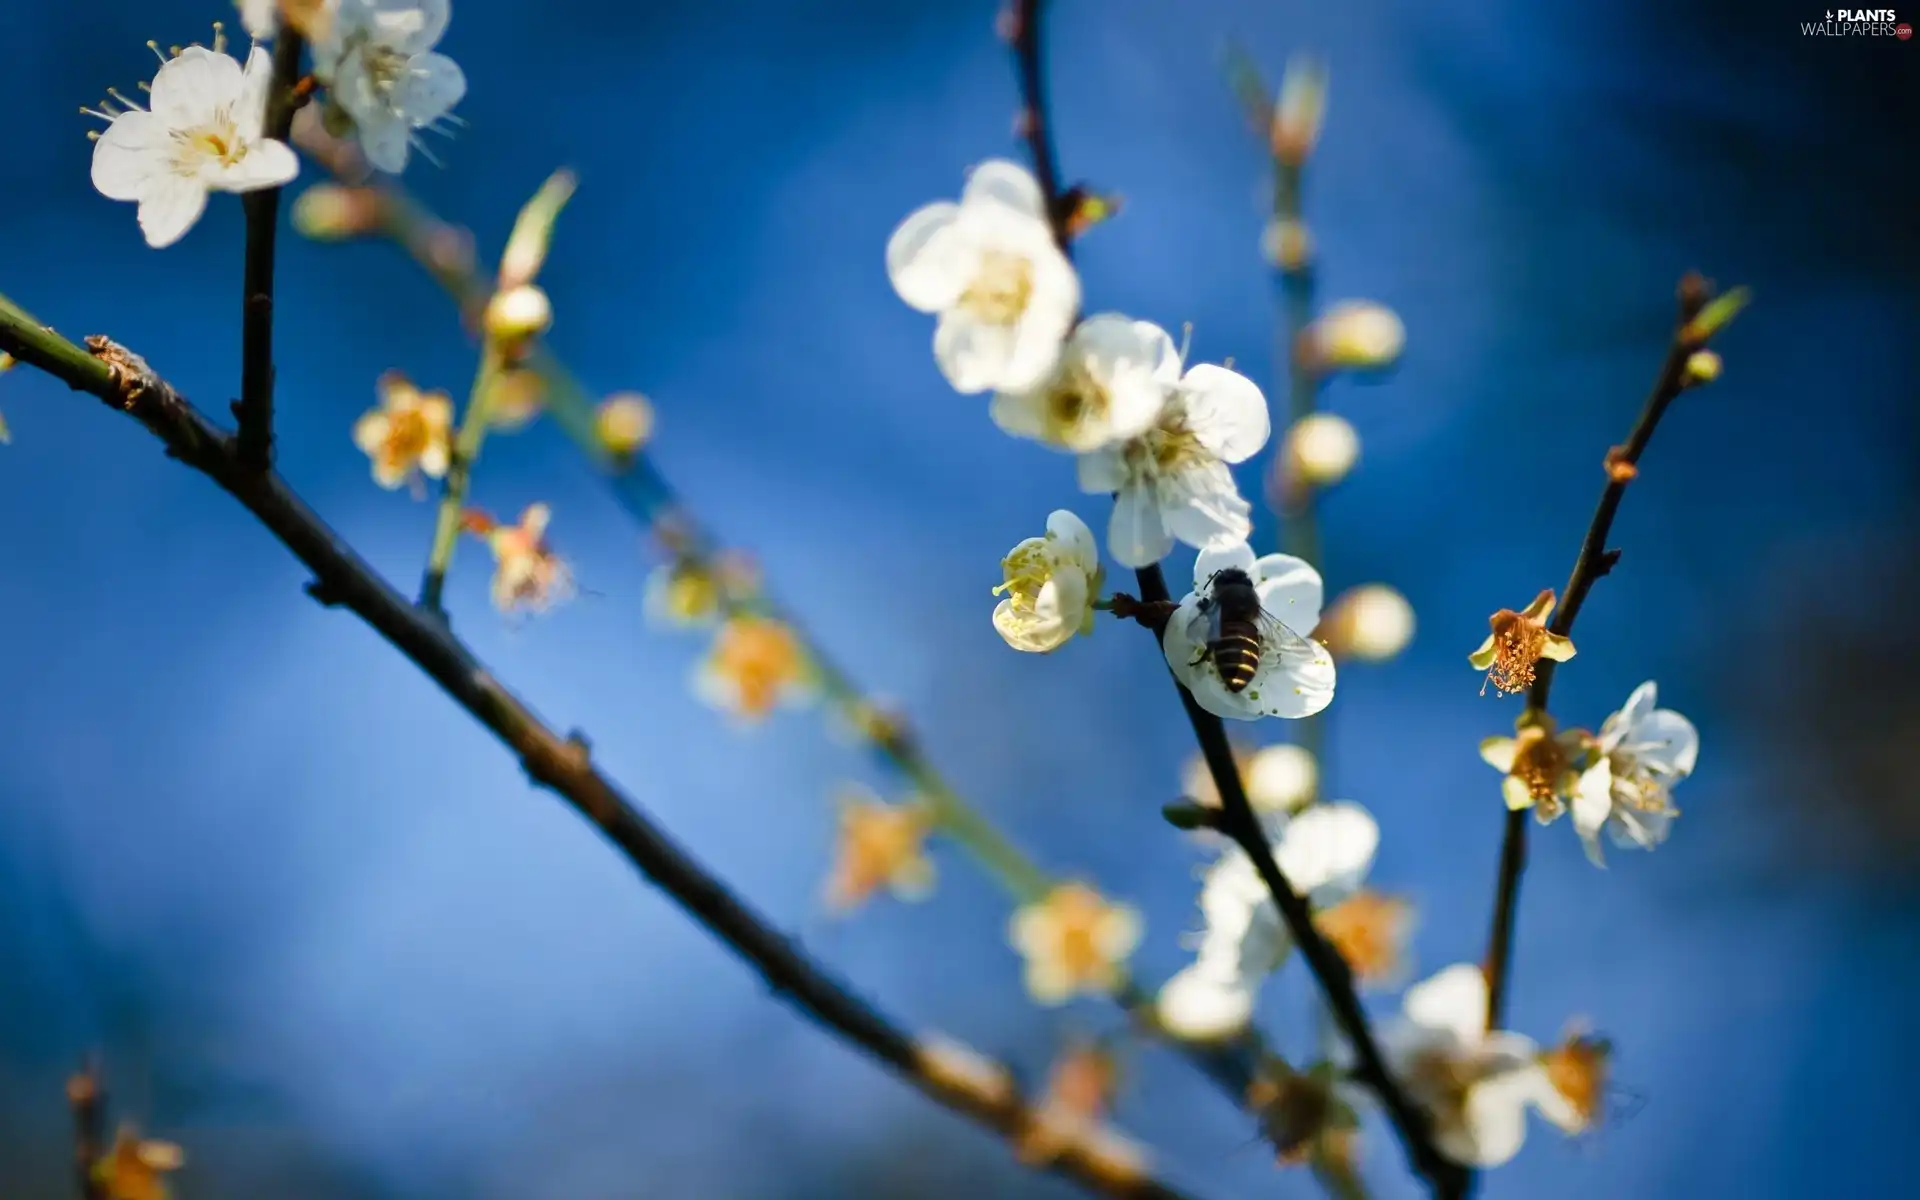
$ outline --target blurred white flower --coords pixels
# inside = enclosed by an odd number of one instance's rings
[[[486,539],[497,563],[491,589],[494,606],[504,614],[520,611],[543,612],[554,604],[573,596],[574,586],[571,570],[552,548],[545,536],[551,517],[551,508],[542,502],[527,506],[516,525],[500,525],[475,514],[468,516],[467,525]]]
[[[1298,810],[1312,799],[1317,789],[1317,764],[1311,752],[1300,746],[1289,743],[1276,743],[1250,753],[1236,751],[1235,760],[1240,769],[1250,807],[1257,813],[1290,813]],[[1216,809],[1222,804],[1211,773],[1203,756],[1196,754],[1188,760],[1182,771],[1183,794],[1202,806]]]
[[[405,168],[414,132],[444,118],[465,94],[466,82],[461,68],[448,57],[432,51],[451,20],[448,0],[340,0],[324,35],[313,47],[315,74],[328,85],[329,99],[353,119],[363,153],[374,168],[397,174]]]
[[[1664,841],[1678,812],[1671,804],[1671,788],[1693,772],[1699,747],[1698,732],[1689,720],[1675,711],[1657,708],[1657,685],[1651,680],[1637,687],[1621,710],[1608,716],[1597,736],[1598,759],[1581,774],[1572,803],[1573,822],[1591,860],[1597,865],[1605,865],[1598,837],[1603,827],[1609,830],[1617,846],[1651,850]]]
[[[1325,708],[1333,696],[1336,672],[1328,649],[1307,637],[1319,622],[1324,587],[1318,572],[1303,560],[1278,554],[1256,558],[1244,541],[1222,549],[1201,551],[1195,560],[1194,591],[1186,596],[1167,625],[1162,648],[1172,671],[1203,708],[1221,717],[1250,721],[1265,716],[1296,718],[1309,716]],[[1259,664],[1251,680],[1239,691],[1230,690],[1223,680],[1207,646],[1215,633],[1219,609],[1213,594],[1217,575],[1236,570],[1250,577],[1261,603]]]
[[[279,0],[235,0],[242,24],[250,38],[258,42],[268,41],[273,37],[277,29],[279,17]]]
[[[270,55],[256,46],[244,66],[218,49],[190,46],[163,61],[150,86],[149,110],[113,92],[114,101],[87,113],[110,122],[95,144],[90,173],[94,187],[109,199],[138,202],[138,221],[149,247],[160,248],[173,244],[199,219],[210,191],[245,192],[284,185],[298,173],[297,157],[286,144],[263,136],[265,109],[272,76]]]
[[[1393,1071],[1412,1098],[1432,1115],[1435,1143],[1445,1155],[1466,1166],[1486,1168],[1502,1165],[1516,1155],[1525,1139],[1527,1107],[1545,1102],[1553,1089],[1538,1061],[1537,1045],[1529,1039],[1513,1033],[1486,1030],[1488,991],[1485,976],[1477,965],[1457,963],[1405,992],[1402,1019],[1382,1030],[1382,1048]]]
[[[1094,536],[1084,522],[1069,510],[1056,510],[1048,518],[1046,535],[1023,540],[1001,561],[1005,581],[994,589],[996,594],[1006,593],[993,612],[993,625],[1008,645],[1019,651],[1042,653],[1056,649],[1077,634],[1091,633],[1096,615],[1093,603],[1098,599],[1102,575]]]
[[[1396,362],[1404,346],[1405,332],[1403,323],[1392,309],[1371,301],[1344,301],[1331,306],[1304,331],[1302,346],[1311,367],[1320,371],[1343,370],[1370,371],[1383,370]]]
[[[1051,372],[1080,304],[1080,284],[1070,262],[1056,244],[1038,184],[1024,168],[1004,160],[988,160],[973,169],[959,202],[936,202],[914,212],[891,234],[886,253],[888,275],[897,293],[911,308],[941,315],[934,338],[934,355],[948,382],[961,393],[1031,389]]]
[[[1078,992],[1108,992],[1124,978],[1124,965],[1142,936],[1142,920],[1132,907],[1107,901],[1099,892],[1080,882],[1057,884],[1047,895],[1016,910],[1009,923],[1009,940],[1026,960],[1025,981],[1030,995],[1038,1004],[1058,1005]]]
[[[1389,660],[1403,651],[1413,638],[1416,622],[1414,610],[1405,597],[1391,586],[1375,583],[1353,588],[1339,596],[1330,607],[1321,630],[1334,657],[1376,662]]]
[[[1291,947],[1291,938],[1251,858],[1236,846],[1228,848],[1204,874],[1199,903],[1205,925],[1197,941],[1195,962],[1168,980],[1155,1003],[1161,1024],[1177,1037],[1214,1041],[1238,1033],[1250,1017],[1261,981],[1281,964]],[[1292,819],[1277,814],[1263,818],[1276,864],[1295,890],[1316,906],[1332,906],[1355,893],[1371,865],[1379,840],[1379,827],[1366,808],[1348,801],[1311,807]]]
[[[1171,551],[1175,540],[1200,549],[1219,548],[1244,541],[1251,532],[1250,507],[1238,491],[1228,465],[1244,461],[1265,446],[1271,432],[1266,400],[1258,387],[1244,376],[1220,366],[1199,363],[1172,384],[1154,425],[1126,442],[1084,454],[1078,461],[1078,480],[1083,493],[1115,493],[1108,538],[1109,552],[1123,565],[1138,568],[1157,562]]]
[[[1326,412],[1315,412],[1303,417],[1292,425],[1286,433],[1283,452],[1285,467],[1290,478],[1312,487],[1326,488],[1341,481],[1357,462],[1360,446],[1357,431],[1345,418]]]
[[[993,420],[1008,434],[1036,440],[1059,450],[1084,454],[1123,442],[1148,430],[1161,415],[1171,389],[1180,382],[1181,360],[1172,339],[1161,327],[1114,313],[1101,313],[1082,321],[1060,350],[1048,373],[1026,388],[1003,387],[994,396],[990,411]]]

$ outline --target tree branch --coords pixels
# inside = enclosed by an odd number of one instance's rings
[[[1608,478],[1549,628],[1556,634],[1567,635],[1595,582],[1610,571],[1620,552],[1604,548],[1616,514],[1639,461],[1669,405],[1687,386],[1687,362],[1706,340],[1690,327],[1712,295],[1707,282],[1691,272],[1681,280],[1677,290],[1678,314],[1675,331],[1654,384],[1624,445],[1611,452],[1606,461]],[[1506,812],[1488,950],[1484,967],[1489,982],[1487,1028],[1498,1029],[1503,1021],[1510,973],[1519,884],[1527,862],[1528,810],[1520,809]],[[1557,662],[1542,658],[1526,698],[1527,709],[1546,714]]]
[[[1416,1171],[1427,1179],[1435,1197],[1451,1198],[1464,1194],[1467,1173],[1438,1152],[1430,1137],[1427,1119],[1412,1103],[1387,1068],[1362,1008],[1348,963],[1319,935],[1308,904],[1278,869],[1265,834],[1247,798],[1221,719],[1200,707],[1189,691],[1173,678],[1221,800],[1220,829],[1249,856],[1358,1059],[1355,1075],[1376,1094],[1402,1141]],[[1046,104],[1041,0],[1015,0],[1003,30],[1012,46],[1023,101],[1020,122],[1061,251],[1072,253],[1060,212],[1062,194]],[[1141,604],[1151,605],[1172,600],[1160,567],[1156,564],[1135,571]]]
[[[76,1194],[83,1200],[108,1200],[106,1190],[96,1174],[96,1167],[107,1152],[106,1115],[106,1099],[97,1064],[89,1060],[67,1081],[67,1096],[74,1123],[74,1161]]]
[[[242,504],[313,572],[316,599],[349,609],[411,661],[515,754],[531,780],[556,794],[597,828],[633,866],[758,972],[769,987],[806,1015],[882,1063],[928,1096],[1012,1140],[1028,1127],[1033,1115],[1010,1084],[996,1087],[948,1066],[953,1054],[906,1032],[847,989],[701,867],[593,764],[587,743],[578,733],[563,737],[545,725],[445,628],[410,604],[363,561],[271,470],[258,471],[240,461],[237,440],[227,437],[136,355],[104,337],[89,338],[87,350],[72,344],[0,297],[0,349],[129,414],[162,441],[170,454],[207,476]],[[1098,1195],[1173,1200],[1183,1195],[1170,1186],[1085,1148],[1071,1148],[1050,1166]]]
[[[233,409],[238,423],[236,451],[239,463],[251,470],[266,470],[272,462],[274,369],[273,356],[273,322],[274,280],[280,187],[247,192],[242,198],[246,227],[243,278],[242,363],[240,397]],[[294,92],[304,42],[298,30],[283,27],[273,50],[273,71],[263,135],[286,143],[298,100]]]

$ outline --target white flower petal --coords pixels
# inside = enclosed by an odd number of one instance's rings
[[[1110,520],[1108,541],[1109,549],[1115,560],[1128,567],[1141,568],[1157,563],[1171,551],[1174,541],[1163,524],[1160,510],[1151,492],[1139,485],[1128,485],[1116,495]]]
[[[979,249],[965,236],[954,232],[959,205],[944,201],[924,206],[911,214],[892,233],[885,252],[889,279],[902,300],[915,309],[924,312],[937,312],[954,305],[979,267]]]
[[[1657,773],[1678,779],[1690,775],[1696,764],[1699,746],[1699,737],[1696,729],[1687,718],[1672,710],[1655,710],[1632,727],[1625,745],[1641,763]]]
[[[272,87],[273,72],[272,57],[262,46],[256,44],[249,53],[243,69],[240,95],[233,108],[235,124],[242,139],[250,142],[262,136],[266,112]]]
[[[1274,851],[1277,864],[1295,888],[1321,907],[1337,902],[1358,887],[1369,870],[1378,847],[1380,834],[1377,822],[1365,808],[1352,802],[1338,802],[1310,807],[1292,820]]]
[[[214,189],[237,193],[284,185],[297,175],[299,165],[297,156],[289,146],[276,140],[264,139],[252,144],[239,160],[213,174],[207,184]]]
[[[201,216],[206,203],[207,191],[199,182],[172,175],[163,175],[155,178],[139,198],[138,221],[148,245],[154,248],[163,248],[177,242]]]
[[[1197,592],[1206,589],[1216,574],[1223,570],[1236,569],[1246,573],[1258,582],[1260,577],[1254,573],[1256,560],[1252,550],[1243,539],[1240,543],[1221,545],[1202,549],[1196,557],[1194,569],[1194,585]]]
[[[1002,159],[991,159],[978,164],[969,175],[960,200],[963,205],[998,205],[1043,222],[1048,219],[1039,185],[1031,173],[1017,163]]]
[[[1250,1021],[1254,1006],[1254,997],[1251,990],[1235,981],[1216,978],[1194,965],[1175,973],[1162,987],[1156,1002],[1156,1011],[1161,1024],[1170,1034],[1183,1039],[1201,1041],[1223,1040],[1242,1032]]]
[[[1191,431],[1205,449],[1227,463],[1240,463],[1256,453],[1267,443],[1272,429],[1266,400],[1258,386],[1241,374],[1213,364],[1199,364],[1187,371],[1181,382],[1180,393]]]
[[[1440,1149],[1450,1157],[1467,1165],[1483,1168],[1497,1167],[1511,1160],[1524,1144],[1526,1129],[1526,1112],[1533,1095],[1531,1084],[1523,1077],[1518,1074],[1481,1082],[1468,1090],[1461,1122],[1449,1129],[1449,1123],[1443,1121],[1436,1130],[1436,1139]]]
[[[1270,637],[1263,642],[1260,665],[1243,694],[1259,715],[1290,719],[1311,716],[1325,709],[1333,697],[1338,671],[1329,650],[1319,643],[1294,635],[1283,640]]]
[[[1098,366],[1096,372],[1109,380],[1126,369],[1146,372],[1151,377],[1162,376],[1169,362],[1178,368],[1179,358],[1177,348],[1168,332],[1151,322],[1135,320],[1119,313],[1106,312],[1091,316],[1082,321],[1074,333],[1074,346]]]
[[[356,114],[356,132],[361,149],[369,164],[376,169],[391,174],[403,172],[410,153],[412,130],[406,119],[381,109]]]
[[[1288,555],[1275,554],[1264,556],[1255,562],[1253,573],[1263,608],[1303,637],[1310,635],[1320,621],[1324,596],[1323,582],[1318,571],[1304,560]]]
[[[1604,867],[1604,857],[1598,843],[1598,834],[1613,813],[1612,786],[1612,773],[1607,759],[1603,756],[1599,761],[1582,773],[1572,799],[1571,814],[1576,832],[1581,839],[1589,859],[1596,866]]]
[[[1014,330],[1006,326],[981,322],[958,310],[950,310],[943,314],[936,329],[933,348],[936,362],[952,387],[961,394],[974,394],[994,388],[1014,350]]]
[[[1058,509],[1049,514],[1046,528],[1055,540],[1054,553],[1061,562],[1073,562],[1089,575],[1098,567],[1098,545],[1093,533],[1083,520],[1070,510]]]
[[[413,58],[404,77],[397,82],[388,103],[416,128],[431,124],[447,114],[465,95],[467,86],[463,71],[452,59],[438,53],[420,53]]]
[[[199,46],[188,46],[161,66],[150,86],[149,108],[152,113],[172,128],[182,128],[206,122],[218,108],[233,104],[240,98],[243,88],[243,72],[240,64],[230,56]]]
[[[1488,1009],[1488,989],[1485,975],[1477,965],[1462,963],[1448,967],[1426,980],[1407,989],[1402,1003],[1406,1017],[1415,1024],[1429,1030],[1450,1034],[1460,1045],[1471,1046],[1483,1040]]]
[[[138,199],[154,176],[171,173],[168,163],[172,138],[164,121],[148,112],[130,111],[117,116],[95,143],[91,166],[92,183],[106,198],[125,201]]]
[[[1229,469],[1220,460],[1209,460],[1160,479],[1157,498],[1165,528],[1180,542],[1199,548],[1243,544],[1251,532],[1250,505],[1239,494]]]
[[[1089,494],[1107,494],[1119,491],[1126,483],[1127,473],[1121,451],[1116,446],[1080,455],[1077,460],[1076,471],[1078,484],[1082,492]]]
[[[1616,807],[1608,826],[1613,842],[1622,848],[1652,850],[1665,841],[1669,834],[1674,817],[1672,813],[1642,810],[1629,807]]]
[[[1657,707],[1658,694],[1656,681],[1646,681],[1634,690],[1617,715],[1621,723],[1628,728],[1638,725],[1654,712]]]

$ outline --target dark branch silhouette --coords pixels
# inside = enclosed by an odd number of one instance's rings
[[[236,453],[241,464],[253,470],[265,470],[272,461],[274,370],[273,355],[273,318],[276,241],[281,188],[273,187],[246,193],[242,198],[246,229],[243,286],[242,365],[240,397],[233,409],[237,420]],[[297,30],[283,28],[273,52],[273,69],[263,136],[286,143],[299,100],[294,93],[304,41]]]

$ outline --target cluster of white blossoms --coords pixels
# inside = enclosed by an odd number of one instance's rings
[[[450,20],[448,0],[333,0],[297,4],[241,0],[241,20],[256,42],[243,63],[226,52],[225,37],[217,23],[212,47],[193,45],[162,55],[144,106],[114,90],[98,108],[81,110],[108,123],[96,133],[91,172],[94,188],[110,199],[136,202],[142,235],[154,249],[174,244],[199,220],[211,192],[242,193],[284,186],[298,174],[298,159],[287,143],[267,135],[265,125],[275,78],[271,55],[258,43],[274,35],[282,9],[300,8],[302,25],[313,32],[313,78],[325,86],[325,103],[333,126],[354,129],[369,164],[391,173],[403,170],[416,132],[439,123],[466,92],[464,76],[453,61],[432,51]]]
[[[1270,893],[1249,856],[1236,846],[1228,848],[1204,874],[1199,903],[1205,925],[1197,940],[1194,962],[1175,974],[1161,989],[1157,1002],[1158,1019],[1170,1033],[1186,1039],[1210,1041],[1232,1037],[1247,1028],[1262,980],[1282,964],[1293,944]],[[1294,888],[1318,908],[1330,908],[1358,893],[1379,845],[1379,826],[1366,808],[1348,801],[1309,806],[1295,817],[1278,811],[1262,816],[1275,862]]]

